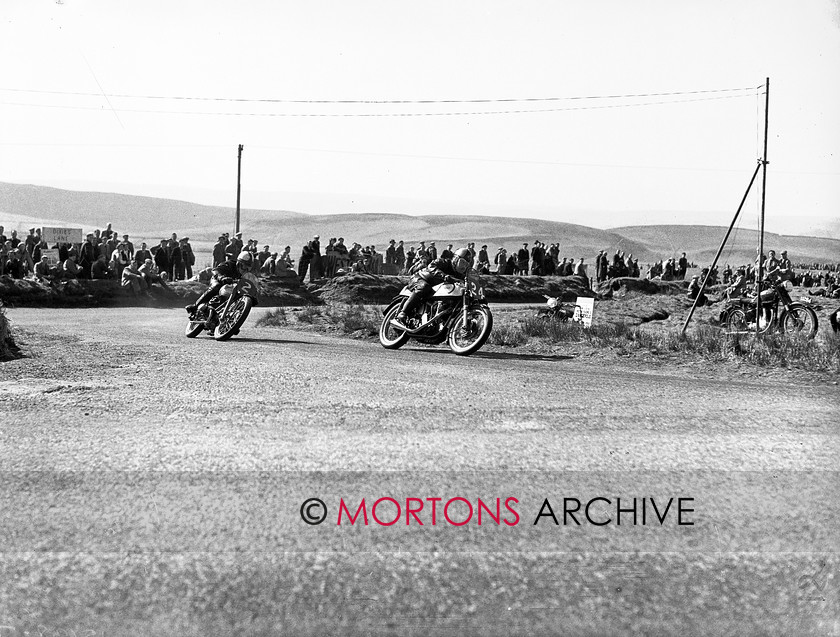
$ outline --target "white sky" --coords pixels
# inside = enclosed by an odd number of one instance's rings
[[[237,144],[244,144],[242,206],[321,212],[481,213],[539,217],[603,227],[661,221],[726,225],[740,200],[760,154],[764,97],[756,90],[639,98],[440,104],[329,104],[245,102],[229,100],[454,100],[544,98],[706,91],[758,87],[771,77],[767,215],[838,220],[840,206],[840,9],[837,0],[569,1],[363,1],[201,0],[2,0],[0,45],[0,181],[161,196],[231,206],[235,204]],[[550,112],[397,117],[354,117],[358,114],[438,113],[580,108]],[[126,98],[118,95],[219,98],[223,101]],[[631,103],[662,101],[668,104],[627,107]]]

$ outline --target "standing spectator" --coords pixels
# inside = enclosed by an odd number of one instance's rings
[[[576,277],[577,276],[583,277],[588,280],[587,268],[584,257],[581,257],[575,267],[574,273]]]
[[[27,236],[24,241],[25,251],[34,259],[34,251],[37,245],[40,243],[39,238],[36,237],[35,232],[35,228],[30,228]]]
[[[138,264],[138,265],[142,265],[146,259],[152,258],[153,256],[150,250],[148,250],[146,242],[142,242],[140,249],[135,252],[134,259]]]
[[[405,266],[405,259],[406,259],[404,246],[404,242],[400,240],[396,248],[395,253],[395,263],[398,269],[398,272],[401,272]]]
[[[124,234],[121,241],[120,246],[129,253],[129,260],[133,260],[135,250],[134,245],[129,239],[129,234]]]
[[[490,265],[489,256],[487,252],[487,244],[481,246],[477,256],[477,269],[486,273],[490,271]]]
[[[116,249],[119,242],[116,232],[112,231],[106,242],[107,249],[106,249],[105,253],[108,259],[112,254],[115,249]]]
[[[322,277],[323,273],[323,268],[321,251],[320,246],[320,238],[317,234],[309,244],[312,255],[310,271],[310,283]]]
[[[215,268],[226,260],[227,241],[224,235],[220,235],[216,243],[213,248],[213,268]]]
[[[385,263],[389,265],[396,265],[396,241],[393,239],[391,239],[385,253]]]
[[[435,243],[434,241],[431,241],[427,250],[427,255],[429,262],[436,260],[438,254]]]
[[[516,274],[521,275],[527,275],[528,271],[529,253],[527,243],[523,243],[523,247],[519,249],[517,254],[516,269]]]
[[[497,273],[502,274],[507,262],[507,253],[504,247],[500,246],[498,249],[497,253],[494,257],[494,264],[496,265],[496,269]]]
[[[301,254],[298,261],[298,275],[302,283],[305,279],[306,274],[311,262],[313,254],[311,246],[311,242],[307,242],[301,249]]]
[[[89,233],[81,246],[79,255],[78,270],[78,278],[89,279],[91,278],[91,268],[94,261],[96,260],[95,249],[93,245],[93,234]]]
[[[167,246],[167,254],[169,261],[169,270],[167,271],[169,279],[173,281],[182,280],[184,276],[183,260],[179,242],[176,233],[173,233],[171,238]]]
[[[406,257],[405,268],[403,273],[407,273],[412,267],[414,263],[416,257],[416,253],[414,247],[415,246],[410,246],[408,251],[406,253]]]
[[[168,242],[164,238],[154,252],[154,263],[161,273],[168,273],[170,268],[170,263],[168,253]]]
[[[684,251],[678,261],[678,266],[677,270],[678,276],[680,280],[684,280],[685,278],[688,266],[688,262]]]
[[[609,271],[609,264],[606,250],[603,250],[599,259],[600,267],[599,281],[603,281],[607,280]]]
[[[12,247],[16,249],[20,243],[20,239],[17,236],[17,231],[13,229],[10,236],[9,241],[11,242],[12,246]]]
[[[339,237],[335,245],[336,259],[336,270],[340,269],[346,271],[350,265],[349,252],[346,245],[344,243],[344,237]]]
[[[226,253],[232,255],[232,260],[235,261],[238,256],[243,249],[242,234],[241,232],[236,232],[233,239],[230,242],[226,249]]]

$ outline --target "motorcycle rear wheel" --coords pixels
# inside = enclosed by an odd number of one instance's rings
[[[185,330],[185,336],[188,338],[195,338],[204,328],[204,321],[188,321]]]
[[[391,320],[395,318],[403,304],[398,304],[388,310],[383,319],[379,329],[379,339],[382,346],[387,349],[398,349],[408,342],[410,335],[404,331],[400,330],[391,324]]]
[[[464,315],[462,310],[458,310],[458,317],[450,330],[448,338],[448,347],[457,355],[465,356],[476,352],[481,348],[488,338],[491,332],[493,323],[492,315],[488,307],[477,306],[467,309],[468,321],[467,327],[464,323]]]
[[[815,311],[811,308],[796,303],[789,306],[789,310],[785,314],[781,323],[781,331],[784,333],[799,333],[804,335],[807,339],[812,339],[816,336],[818,329],[818,319]]]
[[[243,296],[234,303],[221,317],[219,321],[219,325],[215,328],[214,335],[215,340],[220,341],[224,341],[229,339],[239,331],[239,329],[245,321],[253,305],[253,299],[248,296]]]
[[[190,320],[188,320],[185,330],[185,336],[188,338],[194,338],[204,330],[207,322],[209,309],[206,305],[202,305],[194,312]]]

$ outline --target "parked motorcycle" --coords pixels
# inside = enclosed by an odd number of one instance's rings
[[[186,338],[194,338],[203,331],[210,332],[217,341],[227,340],[238,333],[248,316],[253,305],[258,304],[259,285],[257,277],[252,273],[246,272],[236,282],[227,284],[220,289],[218,294],[198,307],[188,320],[185,332]]]
[[[435,286],[433,295],[422,304],[413,316],[408,316],[405,322],[408,330],[402,328],[394,320],[411,293],[407,286],[390,303],[383,312],[383,318],[379,331],[380,344],[387,349],[398,349],[411,339],[430,344],[440,344],[446,341],[450,349],[457,355],[470,355],[479,350],[487,340],[492,330],[493,318],[484,295],[484,290],[477,282],[477,273],[470,269],[464,281],[445,282]]]
[[[562,303],[560,298],[543,295],[547,299],[546,306],[539,309],[536,315],[539,318],[546,320],[553,320],[562,322],[566,322],[570,320],[578,322],[581,321],[581,308],[579,305],[570,303]]]
[[[795,303],[791,298],[790,293],[793,289],[791,282],[776,279],[769,282],[769,287],[761,293],[761,315],[756,317],[756,297],[738,297],[729,301],[720,315],[720,321],[726,330],[733,333],[742,332],[755,332],[757,319],[759,333],[767,333],[777,329],[783,333],[800,333],[810,339],[815,337],[818,329],[818,320],[816,312],[820,307],[804,297]],[[766,313],[769,309],[769,319]]]

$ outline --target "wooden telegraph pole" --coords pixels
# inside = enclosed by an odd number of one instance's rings
[[[242,153],[244,146],[240,143],[238,146],[238,161],[237,184],[236,205],[235,222],[234,235],[240,231],[240,205],[241,183],[241,163]]]

